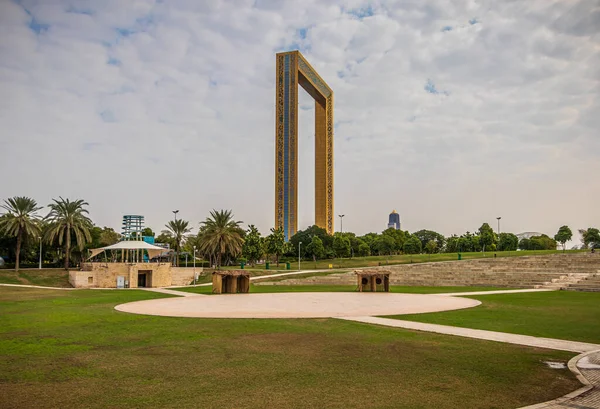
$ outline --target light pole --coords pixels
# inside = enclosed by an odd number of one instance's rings
[[[343,233],[343,218],[345,215],[346,214],[337,215],[340,217],[340,232]]]
[[[196,261],[196,247],[194,244],[193,249],[193,266],[194,282],[194,286],[196,283],[196,265],[195,267]]]
[[[39,269],[43,268],[42,267],[42,238],[40,235],[39,240],[40,244],[39,257]]]
[[[301,260],[301,248],[302,242],[299,242],[298,260],[298,265],[299,265],[298,269],[300,272]]]
[[[496,219],[497,219],[498,226],[497,230],[498,236],[498,243],[499,245],[499,241],[500,227],[500,223],[501,217],[497,217]]]
[[[176,243],[176,248],[174,253],[175,255],[173,262],[173,266],[175,266],[175,268],[178,264],[178,259],[177,244],[179,243]],[[180,211],[178,210],[173,210],[174,218],[175,223],[177,220],[177,213]],[[174,227],[176,227],[175,225]],[[176,238],[177,240],[177,237]]]

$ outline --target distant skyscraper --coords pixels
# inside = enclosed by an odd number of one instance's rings
[[[396,210],[393,210],[393,211],[389,216],[388,228],[393,228],[397,230],[400,230],[401,226],[400,221],[400,217]]]

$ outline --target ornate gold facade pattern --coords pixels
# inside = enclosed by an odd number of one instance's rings
[[[333,92],[298,51],[276,54],[276,169],[275,192],[275,227],[283,229],[286,241],[297,232],[298,185],[298,85],[302,86],[315,100],[315,225],[326,229],[329,234],[333,234],[334,228],[333,206],[334,202],[333,171]]]

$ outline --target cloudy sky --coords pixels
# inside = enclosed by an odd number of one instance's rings
[[[361,234],[385,229],[389,211],[398,210],[405,230],[433,229],[447,235],[476,229],[485,221],[495,227],[499,215],[503,232],[541,231],[553,235],[562,223],[577,229],[600,225],[600,0],[471,1],[249,0],[113,1],[0,0],[0,198],[28,195],[45,205],[57,196],[87,199],[95,223],[119,228],[122,214],[144,214],[148,225],[159,231],[175,210],[195,226],[214,208],[232,208],[237,219],[256,224],[265,234],[274,222],[274,178],[275,52],[299,49],[335,91],[335,212],[345,214],[344,228]],[[314,221],[314,113],[311,98],[301,90],[299,226],[305,228]]]

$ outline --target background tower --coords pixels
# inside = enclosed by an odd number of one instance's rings
[[[400,230],[401,226],[400,221],[400,217],[396,210],[393,210],[389,215],[388,228],[393,228],[397,230]]]

